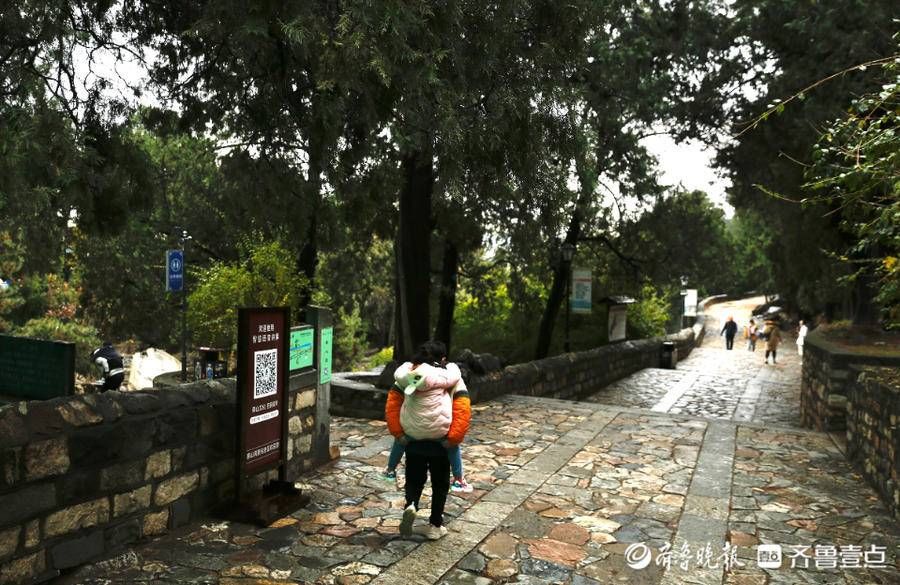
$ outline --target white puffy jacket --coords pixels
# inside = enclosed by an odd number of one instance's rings
[[[453,363],[448,363],[445,369],[428,364],[420,364],[414,368],[412,363],[406,362],[395,371],[394,376],[398,382],[404,379],[411,371],[424,376],[425,382],[421,388],[404,399],[400,412],[400,422],[405,434],[415,440],[439,440],[447,436],[452,418],[452,389],[461,379],[459,368]]]

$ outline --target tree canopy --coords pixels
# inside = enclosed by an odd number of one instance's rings
[[[841,230],[842,208],[822,198],[803,206],[799,202],[804,198],[805,170],[813,161],[813,150],[825,125],[845,111],[854,97],[863,94],[875,78],[877,68],[857,66],[895,54],[896,3],[889,0],[840,0],[833,2],[793,2],[785,0],[746,0],[735,3],[737,33],[745,38],[746,59],[756,64],[752,79],[757,90],[739,94],[732,127],[737,139],[721,151],[720,160],[733,182],[729,200],[739,210],[753,210],[763,221],[768,233],[766,254],[772,261],[776,288],[801,311],[811,314],[822,312],[831,317],[852,314],[866,287],[848,287],[842,277],[848,275],[849,267],[833,260],[828,251],[847,248],[853,244],[851,234]],[[761,116],[771,110],[772,114],[762,121]]]
[[[9,220],[0,233],[0,276],[14,283],[0,297],[0,328],[20,331],[33,319],[58,319],[96,328],[97,335],[171,347],[177,337],[176,297],[162,293],[164,251],[186,241],[194,342],[228,344],[233,303],[329,303],[339,316],[337,346],[347,364],[369,348],[393,345],[398,359],[429,337],[489,350],[491,344],[517,360],[559,350],[558,317],[571,264],[560,259],[562,246],[575,247],[575,265],[593,270],[597,294],[630,294],[639,298],[640,335],[675,326],[675,300],[683,278],[707,292],[777,288],[806,311],[840,303],[838,277],[854,271],[829,255],[837,250],[892,276],[891,216],[874,219],[884,202],[842,168],[846,163],[822,139],[815,164],[807,173],[793,161],[809,161],[821,130],[873,81],[872,71],[849,70],[825,92],[812,91],[740,136],[724,150],[720,160],[730,171],[737,216],[728,221],[704,194],[661,185],[654,160],[642,141],[654,133],[712,142],[727,122],[756,120],[773,100],[843,69],[891,52],[888,3],[841,0],[839,7],[774,0],[678,0],[662,3],[520,0],[496,3],[378,0],[254,2],[219,0],[93,2],[89,0],[52,0],[0,12],[0,215]],[[590,332],[601,325],[596,314],[574,323],[577,346],[603,342]],[[835,143],[870,145],[873,134],[852,137],[850,119],[828,131]],[[872,115],[855,111],[853,121],[884,135]],[[861,193],[853,209],[833,197],[838,189]],[[756,185],[796,200],[807,196],[805,207],[772,199]],[[878,152],[864,152],[874,177],[883,172]],[[479,323],[491,323],[496,335],[480,335]],[[60,289],[76,302],[56,303]]]

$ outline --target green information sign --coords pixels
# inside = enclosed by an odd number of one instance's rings
[[[31,339],[4,335],[0,335],[0,394],[14,399],[33,399],[42,400],[74,394],[74,373],[75,345],[71,343]]]
[[[332,378],[332,349],[333,327],[326,327],[321,330],[319,360],[320,384],[324,384],[330,382]]]
[[[289,370],[293,371],[310,367],[313,365],[314,331],[313,327],[293,328],[290,335],[290,363]]]

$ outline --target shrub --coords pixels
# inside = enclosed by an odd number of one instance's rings
[[[350,314],[338,307],[335,321],[334,344],[334,367],[335,371],[350,369],[363,357],[366,347],[365,343],[366,327],[360,315],[359,307],[355,302]]]
[[[71,342],[76,344],[76,356],[75,367],[77,372],[86,376],[92,376],[98,374],[90,360],[90,353],[99,346],[101,342],[96,329],[92,326],[75,320],[65,320],[50,316],[30,320],[15,331],[16,335],[39,339]]]
[[[381,349],[364,360],[363,360],[361,368],[366,370],[384,366],[390,363],[393,359],[394,349],[392,345]]]
[[[666,324],[669,318],[669,302],[651,285],[647,284],[642,287],[640,295],[636,303],[629,305],[627,311],[627,319],[628,337],[632,339],[640,339],[658,336],[666,334]]]
[[[296,273],[295,264],[289,251],[277,242],[261,243],[243,243],[241,253],[241,260],[236,263],[217,263],[202,272],[197,280],[199,284],[188,297],[188,319],[194,341],[232,350],[236,346],[237,307],[269,307],[286,306],[290,308],[294,319],[299,315],[301,294],[308,284],[304,277]]]

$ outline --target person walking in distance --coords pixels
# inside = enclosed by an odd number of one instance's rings
[[[808,333],[808,328],[804,321],[800,319],[799,323],[799,327],[796,341],[798,354],[802,359],[805,342],[805,338]]]
[[[447,353],[443,343],[430,341],[421,346],[412,360],[401,365],[395,372],[395,380],[406,387],[403,392],[393,388],[389,391],[385,409],[385,415],[389,430],[406,448],[406,474],[405,493],[406,505],[399,529],[402,536],[408,536],[414,532],[423,535],[430,540],[436,540],[448,533],[443,524],[443,513],[450,486],[450,461],[447,449],[460,442],[467,432],[470,418],[470,406],[467,392],[460,392],[457,397],[446,391],[455,387],[461,378],[458,366],[449,362],[444,369],[434,363]],[[429,522],[426,526],[413,527],[426,481],[430,472],[432,494]]]
[[[747,331],[748,337],[748,350],[754,352],[756,348],[756,342],[758,337],[759,331],[754,319],[750,319]]]
[[[770,320],[765,321],[764,334],[766,341],[765,361],[768,363],[768,358],[771,353],[772,359],[772,364],[776,363],[777,348],[780,343],[781,339],[780,331],[775,322]]]
[[[726,350],[733,350],[734,339],[737,332],[737,325],[733,320],[732,316],[728,316],[725,324],[720,334],[720,336],[724,334],[726,342]]]

